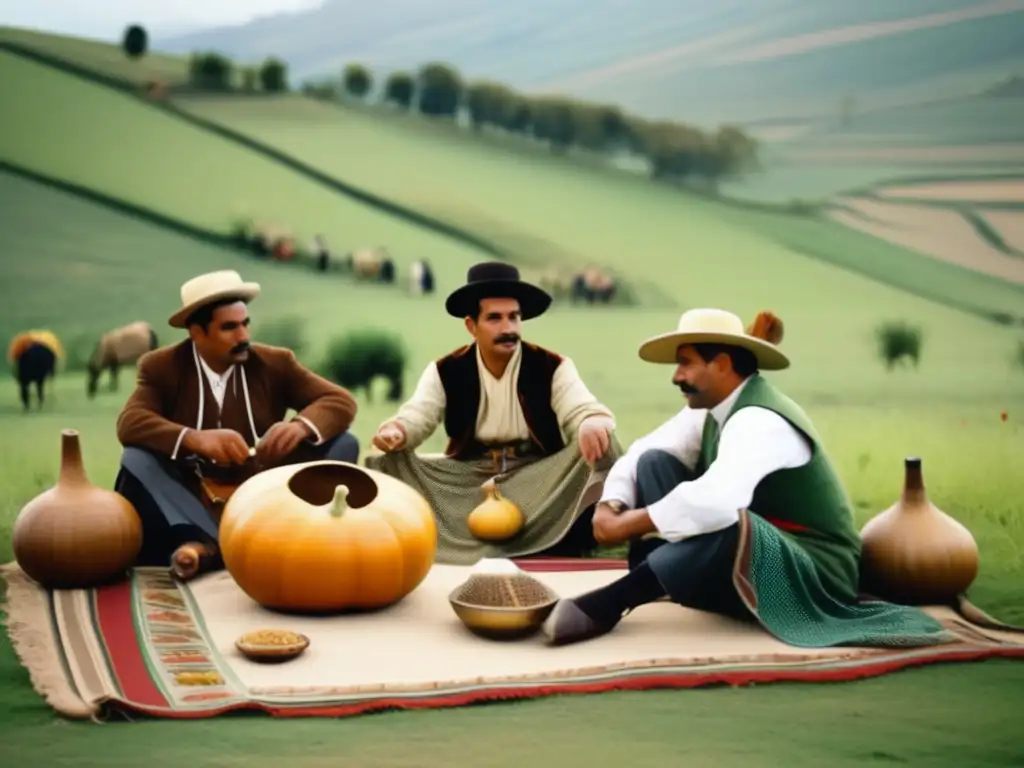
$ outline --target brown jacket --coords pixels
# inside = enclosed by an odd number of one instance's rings
[[[204,389],[203,429],[229,428],[241,434],[249,446],[255,445],[238,365],[228,382],[222,413],[204,373],[197,369],[190,339],[177,344],[147,353],[138,362],[136,388],[127,401],[117,421],[117,436],[122,445],[140,447],[168,457],[173,455],[184,427],[196,429],[199,412],[199,385]],[[262,436],[273,423],[284,420],[289,409],[297,411],[296,416],[314,424],[324,442],[348,430],[357,411],[357,404],[351,393],[304,368],[289,349],[253,343],[247,360],[243,365],[256,432]]]

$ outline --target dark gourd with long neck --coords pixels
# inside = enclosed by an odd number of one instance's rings
[[[12,542],[16,561],[25,573],[44,587],[52,589],[72,589],[93,587],[122,577],[133,564],[142,544],[141,522],[132,504],[117,492],[97,487],[90,482],[84,470],[78,431],[66,428],[61,434],[61,459],[59,476],[55,485],[32,499],[23,507],[15,521],[12,533]]]
[[[861,583],[864,589],[875,596],[895,602],[918,605],[950,603],[973,583],[979,569],[979,552],[974,538],[965,526],[942,511],[929,500],[924,483],[920,458],[906,458],[904,488],[898,501],[869,521],[862,529]]]

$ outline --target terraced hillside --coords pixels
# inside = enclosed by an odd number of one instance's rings
[[[424,131],[416,121],[381,120],[360,110],[346,110],[294,97],[273,99],[205,98],[178,102],[188,110],[279,149],[333,175],[413,207],[516,243],[521,249],[558,256],[585,258],[612,266],[633,255],[640,265],[654,264],[652,270],[632,273],[639,283],[664,285],[664,270],[681,261],[688,265],[713,260],[707,246],[721,229],[741,227],[771,237],[774,242],[886,282],[929,295],[947,303],[1022,315],[1022,292],[1002,281],[968,273],[958,266],[947,265],[829,223],[783,215],[738,210],[629,175],[540,155],[529,156],[482,141],[473,141],[444,130]],[[690,284],[678,298],[688,306],[697,301],[700,288]],[[335,152],[338,145],[363,147],[360,153]],[[979,239],[978,250],[989,246]]]
[[[0,155],[34,171],[85,186],[213,232],[227,233],[238,218],[247,217],[293,235],[303,246],[319,232],[337,252],[387,242],[401,268],[418,258],[427,258],[436,266],[442,286],[462,277],[467,266],[483,254],[477,249],[359,203],[227,139],[173,117],[129,95],[0,50],[0,103],[9,105],[0,137]],[[74,140],[68,140],[68,126],[74,126]]]

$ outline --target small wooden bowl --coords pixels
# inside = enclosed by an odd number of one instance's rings
[[[294,659],[303,653],[310,644],[309,638],[303,634],[293,633],[288,634],[297,634],[299,640],[295,642],[279,644],[273,643],[255,643],[247,641],[247,637],[257,634],[257,632],[251,632],[238,638],[235,643],[237,649],[250,660],[263,663],[278,663]],[[259,634],[269,630],[258,630]]]

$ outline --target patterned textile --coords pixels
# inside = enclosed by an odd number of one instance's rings
[[[800,647],[851,646],[923,646],[955,642],[957,637],[934,618],[918,608],[881,601],[841,602],[833,598],[823,587],[811,558],[798,544],[758,515],[748,511],[741,515],[741,534],[734,572],[734,583],[743,600],[765,628],[783,642]]]
[[[624,619],[622,628],[590,642],[553,649],[537,634],[514,641],[492,641],[473,634],[458,620],[447,597],[470,576],[471,567],[436,565],[413,593],[385,610],[327,616],[285,615],[265,610],[245,595],[227,572],[219,571],[184,584],[169,578],[165,568],[136,568],[126,580],[96,589],[46,591],[12,563],[1,570],[7,582],[6,625],[11,642],[36,691],[62,716],[81,719],[132,719],[139,714],[165,718],[203,718],[248,709],[276,716],[338,717],[382,710],[462,706],[481,701],[540,697],[554,694],[765,683],[779,681],[833,682],[877,676],[915,665],[1003,657],[1024,659],[1024,635],[999,625],[976,609],[929,606],[926,611],[956,635],[956,641],[926,648],[798,648],[782,642],[753,622],[741,622],[663,602],[645,605]],[[623,561],[536,558],[518,561],[521,568],[563,597],[605,586],[626,572]],[[247,632],[271,627],[290,629],[310,638],[309,650],[294,660],[273,664],[250,662],[235,647],[236,639]],[[416,652],[408,653],[412,637]]]
[[[369,468],[393,476],[421,492],[434,510],[438,528],[438,549],[435,562],[450,564],[472,564],[485,557],[516,557],[542,552],[562,539],[585,509],[600,497],[606,472],[622,453],[621,445],[612,437],[608,452],[594,469],[583,460],[575,440],[559,453],[542,458],[508,459],[503,472],[496,475],[494,462],[490,458],[471,461],[454,460],[441,455],[419,455],[412,451],[367,456],[364,463]],[[527,520],[523,528],[511,541],[498,543],[480,542],[470,534],[466,520],[469,513],[485,499],[480,485],[495,475],[499,493],[519,507]]]

